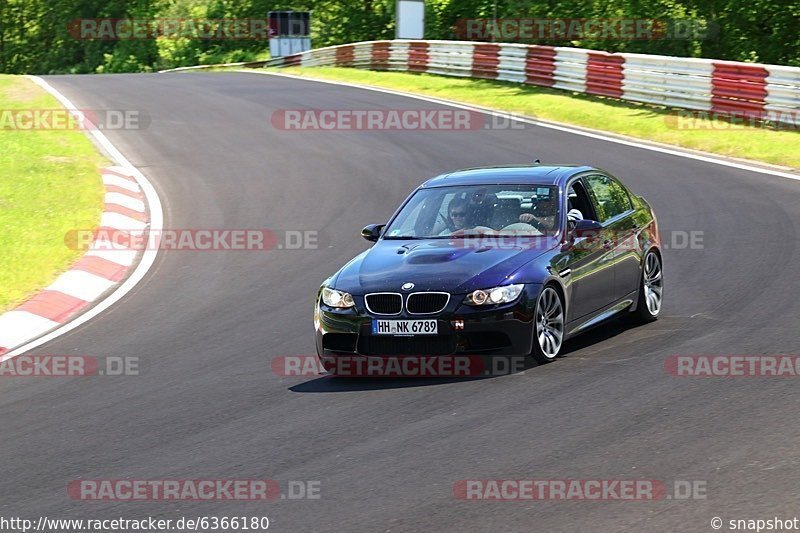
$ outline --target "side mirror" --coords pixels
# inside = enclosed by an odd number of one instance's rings
[[[371,242],[376,242],[379,238],[385,225],[386,224],[372,224],[363,228],[361,232],[361,236],[365,239]]]
[[[574,224],[574,228],[573,232],[576,237],[593,237],[598,235],[598,234],[603,228],[602,224],[597,221],[593,220],[581,219],[583,220],[577,220]]]

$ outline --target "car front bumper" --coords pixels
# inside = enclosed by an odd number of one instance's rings
[[[462,303],[467,294],[453,294],[447,307],[441,313],[423,317],[406,313],[390,316],[371,314],[366,309],[363,295],[353,295],[356,304],[354,308],[342,309],[331,308],[320,303],[318,298],[315,308],[316,347],[318,356],[326,358],[357,355],[368,356],[440,356],[444,355],[509,356],[527,356],[532,350],[535,303],[541,288],[540,284],[526,284],[522,293],[514,302],[483,308]],[[372,325],[374,319],[404,319],[417,320],[422,318],[436,319],[438,324],[438,335],[374,335]]]

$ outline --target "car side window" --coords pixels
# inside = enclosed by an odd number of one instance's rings
[[[598,220],[601,223],[629,210],[632,209],[631,201],[626,191],[621,184],[611,177],[599,174],[595,174],[584,177],[584,179],[591,191]]]

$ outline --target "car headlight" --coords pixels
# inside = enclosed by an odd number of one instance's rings
[[[469,294],[465,299],[465,303],[472,305],[492,305],[512,302],[520,296],[525,284],[514,284],[496,287],[490,289],[476,290]]]
[[[322,291],[322,300],[325,305],[336,308],[347,308],[355,306],[352,295],[346,292],[340,291],[326,287],[324,287]]]

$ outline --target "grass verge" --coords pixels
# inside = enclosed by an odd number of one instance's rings
[[[33,293],[49,284],[84,253],[65,246],[64,237],[68,230],[94,228],[98,223],[103,207],[104,190],[99,175],[99,168],[108,163],[80,130],[13,129],[13,111],[37,109],[50,110],[63,108],[58,101],[29,79],[21,76],[0,75],[0,113],[4,114],[0,132],[0,259],[0,312],[13,308]]]
[[[288,67],[276,71],[302,76],[363,84],[432,96],[535,117],[545,120],[605,131],[711,153],[800,169],[800,132],[747,126],[711,120],[679,121],[674,110],[643,104],[636,104],[613,99],[507,82],[448,77],[435,75],[394,72],[378,72],[338,67]],[[685,126],[695,126],[701,129],[689,129]]]

